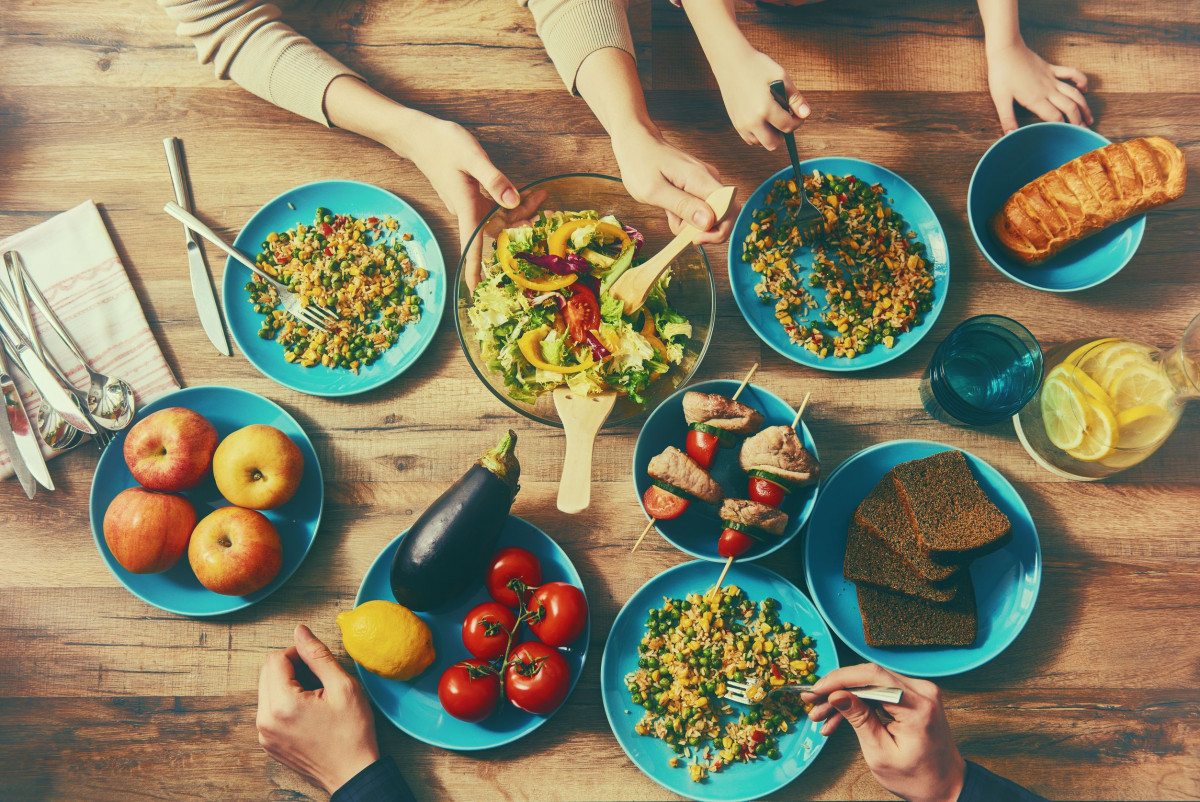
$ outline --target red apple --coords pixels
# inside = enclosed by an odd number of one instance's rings
[[[192,531],[196,523],[196,511],[185,497],[148,491],[138,486],[124,491],[114,498],[105,512],[103,527],[105,541],[117,562],[130,572],[142,574],[162,572],[172,567],[187,550]]]
[[[252,424],[230,434],[218,446],[213,461],[213,472],[218,489],[227,500],[238,506],[260,510],[277,508],[292,498],[301,483],[304,466],[303,456],[298,446],[281,430],[265,424]]]
[[[189,562],[200,583],[209,590],[225,595],[242,596],[255,592],[270,583],[280,571],[282,560],[282,545],[277,531],[270,521],[258,511],[233,506],[218,509],[207,516],[194,528],[188,550]]]
[[[124,443],[124,458],[135,480],[147,489],[176,492],[194,487],[202,481],[210,470],[217,443],[217,431],[207,419],[190,409],[175,407],[158,411],[146,417],[130,429]]]

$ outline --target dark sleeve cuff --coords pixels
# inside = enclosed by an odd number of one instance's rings
[[[966,767],[963,787],[957,802],[1049,802],[1045,798],[1024,788],[1009,780],[1001,777],[970,761],[966,761]]]
[[[415,799],[391,757],[385,756],[366,767],[331,794],[331,802],[415,802]]]

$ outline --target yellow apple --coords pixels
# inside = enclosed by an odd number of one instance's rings
[[[292,498],[300,483],[303,473],[303,457],[299,448],[286,434],[274,427],[262,424],[254,424],[236,431],[225,438],[217,448],[213,460],[213,472],[218,489],[226,499],[237,506],[260,510],[277,508]]]

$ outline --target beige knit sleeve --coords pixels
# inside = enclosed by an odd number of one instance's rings
[[[529,7],[535,19],[537,31],[562,79],[572,93],[576,93],[576,78],[579,67],[591,53],[606,47],[619,48],[634,56],[634,50],[627,14],[627,0],[517,0]]]
[[[279,20],[280,12],[277,6],[252,0],[158,0],[159,5],[178,23],[176,31],[179,36],[190,39],[195,46],[201,63],[212,63],[219,79],[231,79],[250,92],[283,108],[328,126],[329,122],[324,110],[324,98],[327,87],[339,75],[359,76],[313,43]]]

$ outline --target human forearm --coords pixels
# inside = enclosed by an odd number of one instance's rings
[[[707,59],[719,83],[740,62],[749,57],[755,50],[741,31],[737,23],[733,0],[686,0],[683,7]]]
[[[616,48],[605,48],[594,52],[580,64],[576,79],[577,90],[614,141],[643,136],[659,137],[659,132],[649,115],[633,57],[624,51]]]
[[[990,53],[1024,44],[1020,33],[1018,7],[1018,0],[977,0],[985,35],[985,46]]]
[[[341,76],[330,83],[325,93],[325,109],[331,125],[359,134],[380,143],[407,158],[412,158],[413,134],[419,134],[432,118],[424,113],[401,104],[383,95],[355,77]]]

